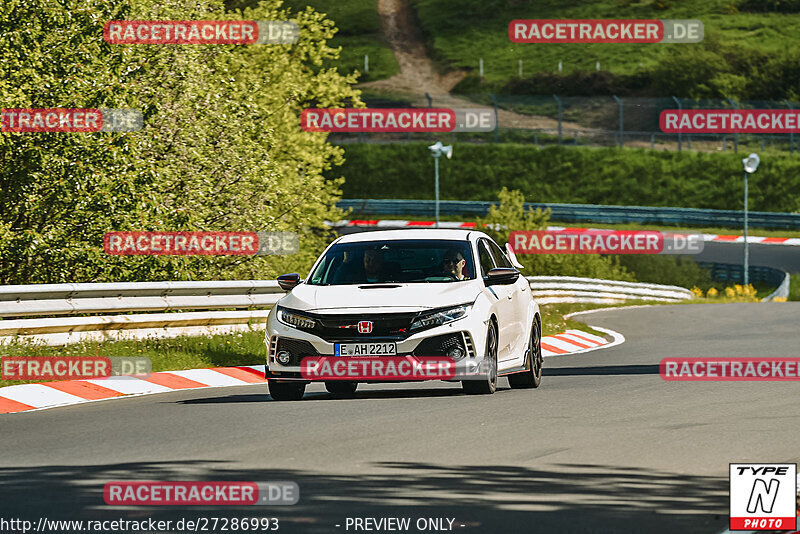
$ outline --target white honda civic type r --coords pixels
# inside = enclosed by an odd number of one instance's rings
[[[310,376],[301,372],[304,358],[405,357],[419,363],[428,358],[448,359],[459,371],[447,379],[461,381],[465,392],[472,394],[494,394],[498,376],[507,376],[511,388],[538,388],[542,375],[541,320],[539,307],[532,297],[529,283],[516,268],[521,268],[509,246],[504,251],[486,233],[468,230],[414,229],[367,232],[342,236],[331,243],[313,265],[309,277],[303,281],[297,273],[278,277],[279,285],[290,293],[280,299],[269,315],[265,339],[267,346],[266,376],[270,393],[274,400],[299,400],[303,395]],[[358,381],[326,380],[326,388],[334,395],[354,394]]]

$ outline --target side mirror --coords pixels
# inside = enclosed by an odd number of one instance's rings
[[[297,273],[288,274],[282,275],[277,278],[278,283],[281,288],[286,291],[291,291],[295,287],[301,282],[300,275]]]
[[[519,277],[520,273],[518,270],[511,268],[494,268],[489,271],[485,280],[486,286],[497,285],[507,285],[515,283]]]

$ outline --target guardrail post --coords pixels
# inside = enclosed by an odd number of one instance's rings
[[[558,144],[561,145],[562,141],[562,113],[563,111],[561,99],[555,94],[552,94],[553,98],[556,100],[558,107]]]
[[[622,100],[615,95],[611,95],[619,105],[619,142],[620,146],[624,146],[624,137],[623,139],[624,132],[623,111],[623,107]]]

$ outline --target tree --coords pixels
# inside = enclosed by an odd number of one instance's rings
[[[336,31],[331,22],[309,8],[296,14],[281,8],[278,0],[264,1],[242,12],[225,12],[221,0],[128,0],[113,3],[100,0],[65,0],[56,5],[44,0],[10,0],[0,7],[0,99],[5,107],[134,108],[144,112],[144,129],[127,133],[0,133],[0,283],[119,281],[253,277],[270,279],[281,272],[307,269],[330,236],[324,223],[341,215],[335,208],[341,181],[326,182],[321,174],[342,162],[342,150],[326,142],[326,134],[303,132],[298,124],[303,107],[360,105],[359,92],[350,87],[356,80],[321,65],[339,53],[325,44]],[[198,256],[107,256],[102,249],[102,235],[111,230],[192,230],[295,231],[300,234],[301,254],[286,257]],[[292,45],[115,45],[104,42],[102,30],[106,20],[294,20],[300,27],[300,40]]]

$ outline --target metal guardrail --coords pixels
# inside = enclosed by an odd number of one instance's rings
[[[284,294],[275,280],[243,280],[239,281],[182,281],[114,283],[46,284],[0,286],[0,317],[10,317],[52,315],[69,315],[95,313],[144,311],[163,311],[193,309],[210,309],[270,307]]]
[[[667,302],[674,302],[693,299],[694,295],[690,290],[677,286],[574,277],[557,276],[553,277],[543,276],[526,277],[530,282],[532,293],[538,303],[543,304],[567,302],[572,303],[620,303],[629,300],[643,300]]]
[[[0,343],[21,339],[52,345],[62,345],[82,341],[212,334],[263,328],[270,308],[285,294],[274,280],[247,280],[243,281],[171,282],[88,284],[56,284],[0,286],[0,317],[23,317],[0,321]],[[565,302],[622,302],[629,299],[640,299],[670,301],[692,298],[691,292],[681,287],[570,277],[551,277],[535,276],[528,278],[534,295],[540,303]],[[126,315],[74,317],[78,314],[141,311],[191,310],[227,309],[247,309],[240,311],[191,311],[172,313],[147,313]],[[40,317],[53,314],[60,317]]]
[[[715,226],[732,226],[737,227],[743,225],[743,212],[734,210],[697,209],[687,208],[549,203],[525,203],[526,208],[552,209],[551,220],[567,222],[597,222],[610,224],[623,223]],[[355,214],[363,216],[378,215],[415,215],[429,217],[435,216],[435,200],[365,199],[342,199],[336,205],[342,209],[352,208]],[[748,216],[748,224],[753,227],[788,229],[800,229],[800,213],[786,213],[749,211]],[[495,202],[481,201],[440,201],[440,215],[453,216],[484,216]]]

